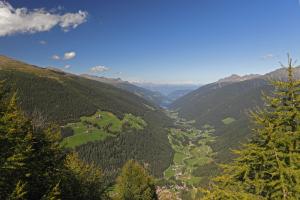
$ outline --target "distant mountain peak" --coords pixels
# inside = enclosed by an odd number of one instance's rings
[[[102,77],[88,74],[82,74],[79,76],[86,78],[102,82],[110,84],[114,84],[127,83],[129,82],[123,80],[120,78],[109,78],[102,76],[100,76]]]
[[[260,77],[262,75],[256,74],[252,74],[241,76],[240,76],[236,74],[232,74],[231,76],[220,79],[217,81],[218,83],[229,82],[239,82],[252,79]]]
[[[288,76],[286,69],[288,68],[280,68],[276,70],[275,70],[264,75],[264,78],[268,79],[283,80],[287,79],[287,75]],[[293,68],[294,76],[294,78],[299,79],[300,79],[300,66]]]

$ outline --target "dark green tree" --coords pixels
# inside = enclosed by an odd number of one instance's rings
[[[3,98],[1,99],[1,103],[0,130],[0,199],[5,199],[12,195],[18,191],[18,182],[22,182],[26,184],[25,178],[29,177],[30,175],[27,163],[29,163],[30,157],[32,150],[33,138],[32,131],[30,128],[30,124],[24,118],[20,116],[19,112],[16,110],[15,95],[14,95],[9,103],[5,105]],[[22,190],[25,190],[24,186]]]
[[[106,199],[108,198],[106,194],[105,189],[103,182],[103,178],[101,170],[93,164],[89,164],[85,163],[79,159],[77,153],[72,152],[67,155],[65,162],[66,172],[65,170],[63,181],[63,191],[62,195],[63,199],[70,199],[74,200],[79,199],[77,200],[88,199],[95,200]]]
[[[9,195],[8,199],[11,200],[24,200],[27,192],[25,190],[25,186],[27,185],[23,184],[20,180],[16,185],[12,193]]]
[[[58,183],[59,184],[55,185],[49,193],[44,195],[41,200],[61,200],[62,198],[61,199],[62,194],[61,193],[60,184]]]
[[[116,190],[116,199],[119,200],[154,200],[158,199],[156,192],[156,188],[153,179],[148,173],[140,164],[133,160],[129,160],[123,167],[120,175],[117,179]]]
[[[216,184],[212,186],[212,189],[206,191],[206,195],[204,199],[245,199],[292,200],[300,199],[300,94],[300,81],[294,79],[293,74],[292,59],[288,58],[287,72],[288,76],[286,80],[271,81],[275,89],[270,96],[264,95],[265,103],[265,107],[252,113],[252,117],[255,124],[254,133],[253,137],[248,144],[244,145],[244,148],[235,152],[238,156],[232,163],[223,166],[224,170],[223,174],[215,179]]]
[[[3,90],[0,89],[0,199],[23,200],[27,199],[34,200],[83,199],[92,200],[103,199],[104,188],[102,184],[102,175],[99,169],[94,165],[88,165],[79,160],[77,156],[73,153],[67,154],[59,143],[60,139],[60,135],[57,127],[46,126],[42,123],[37,123],[33,120],[29,120],[18,108],[16,101],[16,95],[12,96],[11,100],[7,102],[7,98],[4,98]]]

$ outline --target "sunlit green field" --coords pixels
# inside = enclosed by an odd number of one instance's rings
[[[94,141],[107,139],[105,138],[109,137],[113,137],[120,133],[124,128],[129,129],[141,130],[147,125],[142,118],[135,116],[131,114],[126,114],[122,120],[117,117],[112,113],[103,111],[97,111],[94,115],[90,116],[85,116],[81,117],[79,122],[74,123],[70,123],[65,126],[70,128],[74,131],[74,135],[64,138],[61,144],[66,147],[71,148]]]
[[[237,121],[235,119],[231,117],[228,117],[222,120],[222,122],[226,125],[233,123],[235,121]]]
[[[180,120],[173,112],[172,117],[176,120],[177,128],[170,129],[169,136],[169,141],[172,147],[175,152],[173,160],[173,164],[167,169],[165,170],[164,175],[165,179],[169,180],[174,179],[181,182],[184,185],[191,188],[196,187],[200,184],[201,178],[194,175],[193,172],[199,167],[213,161],[213,152],[211,148],[207,143],[214,141],[214,137],[211,135],[214,131],[213,127],[207,125],[200,130],[195,128],[191,125],[192,123],[185,120]]]

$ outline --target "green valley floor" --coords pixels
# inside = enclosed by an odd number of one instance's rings
[[[213,161],[213,151],[209,144],[214,141],[214,137],[212,135],[215,131],[213,127],[209,125],[205,125],[201,130],[193,127],[194,121],[188,121],[184,119],[178,117],[178,113],[170,111],[166,111],[168,116],[174,120],[174,127],[169,129],[169,141],[175,153],[172,165],[164,172],[164,179],[168,182],[166,188],[170,191],[178,196],[184,191],[188,191],[190,197],[195,196],[197,192],[197,188],[201,185],[203,177],[196,176],[194,173],[198,168]]]

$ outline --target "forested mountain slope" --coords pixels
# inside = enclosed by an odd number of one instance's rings
[[[195,125],[199,128],[206,124],[210,124],[216,128],[215,134],[218,136],[215,143],[213,145],[214,149],[217,153],[217,159],[224,161],[228,160],[230,157],[230,149],[235,148],[246,139],[250,132],[248,111],[251,109],[262,106],[262,92],[268,93],[273,88],[269,83],[270,79],[286,79],[286,73],[285,69],[279,69],[275,71],[262,76],[254,75],[242,77],[238,77],[237,75],[222,79],[220,81],[203,86],[175,101],[170,107],[172,109],[178,111],[181,117],[191,120],[196,120]],[[300,78],[300,67],[295,68],[295,74],[297,78]]]
[[[0,56],[0,81],[4,81],[5,88],[11,91],[17,91],[17,101],[21,108],[30,116],[34,113],[39,113],[47,122],[56,123],[62,125],[71,122],[78,121],[80,117],[94,114],[98,110],[102,110],[111,112],[121,119],[127,112],[141,117],[146,121],[147,126],[144,130],[138,131],[125,132],[116,137],[112,137],[105,140],[87,144],[77,149],[81,157],[86,160],[94,162],[110,174],[114,176],[119,168],[129,159],[136,159],[148,163],[151,171],[155,176],[161,176],[164,170],[169,166],[172,159],[173,151],[168,141],[166,127],[170,125],[170,120],[158,107],[138,96],[114,86],[67,73],[49,69],[41,68],[23,63],[3,56]]]

